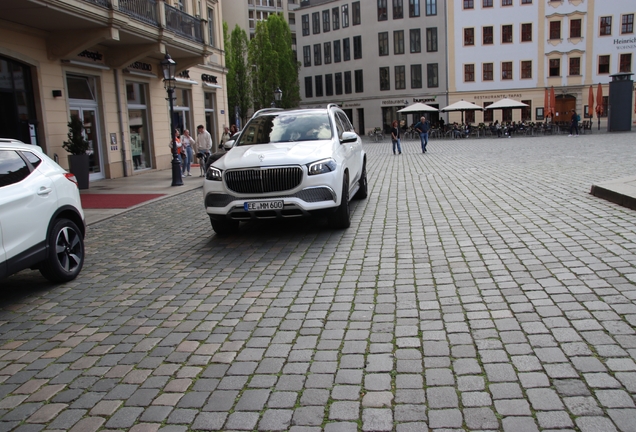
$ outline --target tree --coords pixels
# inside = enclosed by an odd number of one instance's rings
[[[235,107],[239,108],[240,116],[244,125],[247,119],[247,115],[252,103],[250,69],[247,65],[248,39],[246,32],[237,25],[232,32],[228,39],[227,30],[227,23],[224,22],[224,39],[226,55],[226,66],[228,70],[227,78],[228,108],[232,114],[230,116],[232,124],[234,122],[233,115]]]
[[[300,91],[298,81],[298,74],[300,65],[292,48],[292,43],[291,32],[288,24],[280,14],[273,14],[268,17],[267,26],[269,34],[269,38],[273,49],[278,55],[277,85],[282,90],[283,94],[282,100],[280,106],[284,108],[289,108],[298,107],[300,100]]]
[[[274,50],[270,40],[268,28],[265,22],[259,20],[256,25],[255,34],[249,45],[248,56],[248,61],[252,68],[253,107],[255,111],[266,107],[270,107],[271,103],[274,99],[274,90],[280,85],[278,79],[278,66],[279,54]]]

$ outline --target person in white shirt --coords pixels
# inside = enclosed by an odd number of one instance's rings
[[[213,144],[212,139],[210,134],[202,124],[197,127],[197,136],[196,140],[197,152],[201,153],[205,153],[209,155]]]

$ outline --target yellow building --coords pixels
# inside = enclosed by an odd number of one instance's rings
[[[177,82],[174,123],[180,130],[187,128],[196,136],[196,125],[204,124],[217,143],[224,124],[229,124],[226,103],[226,73],[222,48],[221,3],[217,0],[21,0],[0,3],[0,137],[14,138],[41,146],[50,157],[57,158],[63,167],[68,167],[67,154],[62,145],[67,138],[69,117],[76,113],[82,118],[90,145],[90,180],[130,176],[148,169],[165,169],[170,167],[170,117],[166,92],[163,83],[160,63],[168,53],[177,64]]]

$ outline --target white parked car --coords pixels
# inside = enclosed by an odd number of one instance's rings
[[[350,202],[351,197],[363,198],[367,196],[366,156],[359,138],[345,113],[334,104],[330,104],[327,108],[286,110],[266,109],[257,112],[246,125],[228,152],[208,167],[204,184],[204,204],[215,232],[221,235],[236,231],[241,220],[304,217],[314,215],[325,215],[333,228],[348,228],[350,224]]]
[[[80,272],[84,262],[85,254],[83,241],[86,230],[85,220],[75,176],[67,172],[45,154],[40,147],[26,144],[10,139],[0,139],[0,280],[26,268],[38,268],[42,275],[53,282],[65,282],[74,279]]]

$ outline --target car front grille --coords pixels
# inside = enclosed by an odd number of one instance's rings
[[[288,191],[300,185],[303,177],[303,170],[299,167],[279,167],[275,168],[230,170],[225,173],[224,177],[227,188],[237,193],[244,193],[251,194],[266,193]]]

